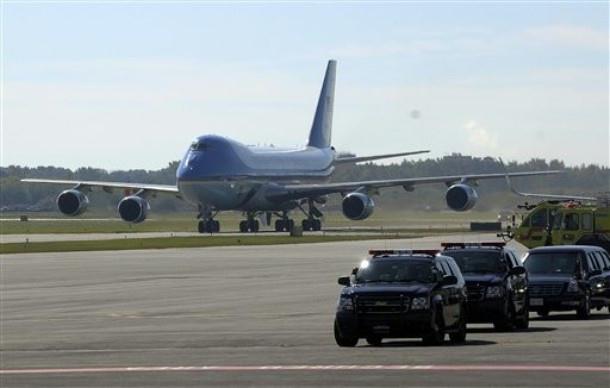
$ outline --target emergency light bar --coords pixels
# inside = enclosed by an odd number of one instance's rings
[[[441,246],[446,249],[454,249],[477,248],[494,248],[501,249],[507,244],[504,242],[487,242],[475,243],[471,242],[459,243],[449,243],[441,243]]]
[[[376,257],[380,256],[399,255],[426,254],[424,255],[434,256],[440,252],[436,249],[432,250],[419,250],[399,249],[395,250],[389,249],[384,249],[382,250],[369,250],[369,255]]]

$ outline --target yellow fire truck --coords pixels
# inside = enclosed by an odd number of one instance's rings
[[[600,246],[610,252],[610,197],[600,197],[593,203],[586,203],[574,201],[563,201],[553,200],[543,201],[534,206],[526,205],[521,207],[529,211],[524,216],[522,222],[509,233],[519,242],[529,248],[547,245],[564,245],[568,244]]]
[[[513,227],[498,236],[513,238],[530,249],[535,247],[547,245],[595,245],[603,248],[610,253],[610,193],[603,193],[596,197],[562,195],[552,194],[525,193],[515,190],[512,185],[508,174],[506,178],[509,189],[517,195],[529,198],[544,199],[536,205],[525,204],[517,207],[528,211],[523,216],[521,223],[517,227],[513,216]]]

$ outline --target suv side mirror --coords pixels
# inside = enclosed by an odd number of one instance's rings
[[[511,268],[509,272],[510,275],[522,275],[526,273],[526,271],[524,267],[520,266],[516,266],[516,267]]]
[[[338,284],[344,286],[349,286],[351,284],[350,279],[350,277],[339,277],[338,280]]]
[[[457,284],[458,280],[456,276],[452,275],[446,275],[448,276],[444,276],[441,281],[441,285],[446,286],[453,285]]]
[[[599,269],[595,269],[593,270],[589,273],[590,278],[592,276],[598,276],[602,274],[602,271]]]

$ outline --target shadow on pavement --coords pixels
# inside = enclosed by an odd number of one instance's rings
[[[546,317],[533,317],[529,319],[532,321],[578,321],[582,319],[577,316],[576,313],[566,312],[567,313],[555,314],[551,314]],[[610,314],[605,314],[592,312],[591,316],[585,320],[605,320],[610,319]]]
[[[548,332],[558,330],[553,327],[531,327],[524,330],[520,329],[516,329],[512,331],[496,331],[492,326],[487,328],[468,328],[467,331],[469,333],[525,333],[544,332]]]
[[[384,342],[379,346],[366,345],[366,347],[416,347],[437,348],[447,346],[452,346],[450,347],[459,346],[472,346],[493,345],[498,344],[493,341],[479,340],[467,340],[463,343],[459,344],[454,344],[449,341],[445,341],[443,345],[432,346],[424,344],[421,340],[404,340],[392,341]]]

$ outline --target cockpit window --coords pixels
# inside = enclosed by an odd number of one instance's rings
[[[202,142],[194,141],[191,145],[190,149],[193,151],[203,151],[207,150],[208,146],[206,143]]]

